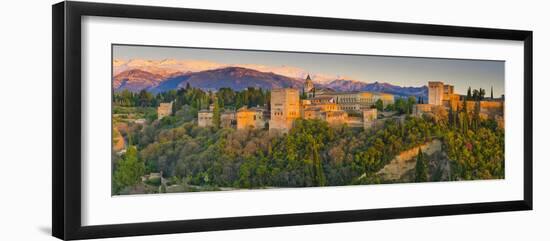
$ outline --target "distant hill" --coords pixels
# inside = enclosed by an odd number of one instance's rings
[[[367,85],[364,89],[361,90],[365,91],[382,92],[392,94],[399,96],[408,96],[427,97],[428,95],[428,88],[427,86],[415,87],[403,87],[386,83],[382,83],[377,82],[368,84]]]
[[[192,87],[208,90],[216,90],[223,87],[227,87],[236,90],[242,90],[250,87],[268,89],[289,87],[302,88],[304,80],[285,76],[269,72],[263,72],[252,69],[240,67],[226,67],[217,69],[196,72],[176,73],[166,76],[160,75],[137,69],[128,70],[116,75],[113,79],[113,89],[118,92],[126,89],[135,92],[145,89],[151,92],[156,93],[164,92],[169,90],[183,88],[189,83]],[[369,83],[353,80],[338,79],[324,83],[316,83],[317,87],[328,88],[337,91],[368,91],[389,93],[399,96],[427,96],[428,90],[426,86],[418,87],[403,87],[380,82]]]
[[[334,90],[337,91],[361,91],[363,90],[367,87],[368,83],[352,80],[337,79],[329,82],[327,84],[321,85],[320,86],[325,88],[329,88]]]
[[[333,89],[336,91],[364,91],[379,92],[388,93],[404,97],[408,96],[427,97],[428,93],[428,89],[426,86],[416,87],[403,87],[386,83],[375,82],[373,83],[367,83],[354,80],[347,80],[339,79],[330,82],[324,85],[319,85],[319,86]]]
[[[128,90],[134,92],[138,92],[143,89],[148,89],[157,85],[164,80],[163,76],[158,74],[154,74],[149,72],[137,69],[130,70],[124,71],[116,75],[113,79],[113,89],[116,91]]]
[[[164,81],[159,85],[151,89],[151,91],[156,93],[165,91],[176,88],[183,88],[188,82],[192,87],[208,90],[216,90],[220,88],[227,87],[236,90],[242,90],[250,87],[266,89],[290,87],[300,88],[303,84],[303,80],[288,77],[268,72],[262,72],[251,69],[239,67],[229,67],[219,69],[209,70],[193,73],[189,73],[169,78]]]

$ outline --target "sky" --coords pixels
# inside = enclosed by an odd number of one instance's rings
[[[226,65],[256,65],[269,66],[280,69],[285,68],[302,69],[307,73],[361,81],[369,83],[377,81],[403,86],[420,86],[427,85],[428,81],[441,81],[455,86],[455,92],[465,95],[469,85],[473,89],[484,88],[488,96],[492,86],[495,98],[504,93],[504,61],[451,59],[364,55],[352,55],[324,53],[279,52],[267,51],[214,49],[174,47],[138,46],[114,45],[113,50],[113,58],[127,61],[132,59],[153,60],[163,60],[167,59],[214,62]]]

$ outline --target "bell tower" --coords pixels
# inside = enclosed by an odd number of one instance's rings
[[[314,97],[315,89],[313,82],[311,79],[309,74],[308,74],[305,81],[304,87],[304,91],[306,94],[308,99]]]

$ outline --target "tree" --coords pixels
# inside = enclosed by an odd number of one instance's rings
[[[138,100],[139,102],[139,106],[144,107],[150,106],[154,106],[157,104],[155,103],[154,102],[154,98],[152,94],[151,94],[144,89],[139,92]]]
[[[220,128],[221,122],[221,116],[219,103],[219,99],[217,98],[214,99],[213,117],[213,123],[214,127],[219,128]]]
[[[453,110],[452,105],[449,109],[448,114],[448,123],[450,127],[454,127],[455,125],[455,119]]]
[[[222,87],[224,88],[220,88],[216,94],[217,97],[220,105],[220,108],[231,107],[235,108],[236,94],[234,90],[233,92],[233,89],[226,87]]]
[[[474,108],[473,121],[473,129],[476,130],[477,130],[479,126],[481,121],[480,112],[480,103],[478,100],[475,104]]]
[[[306,93],[304,88],[303,87],[300,95],[300,99],[307,99],[307,93]]]
[[[379,99],[375,102],[375,106],[378,111],[383,111],[383,101],[380,99]]]
[[[475,89],[473,90],[472,99],[469,100],[479,101],[484,99],[486,92],[485,94],[485,89],[481,88],[477,89]]]
[[[173,100],[172,102],[171,100],[172,106],[171,115],[173,115],[181,108],[181,104],[180,106],[177,100]]]
[[[490,95],[491,101],[493,98],[493,86],[491,86],[491,90]]]
[[[242,98],[236,98],[235,105],[235,109],[238,109],[244,106],[244,104]]]
[[[479,97],[478,95],[479,99],[477,100],[482,100],[484,99],[486,92],[485,94],[485,89],[480,88],[479,91]]]
[[[472,98],[472,94],[471,87],[468,87],[467,94],[467,98],[465,99],[470,100]]]
[[[420,148],[419,148],[416,162],[415,171],[415,181],[418,182],[424,182],[428,181],[428,168],[427,163]]]
[[[120,190],[126,187],[130,187],[140,183],[141,177],[144,173],[145,167],[144,163],[138,160],[137,149],[135,146],[130,146],[127,150],[125,154],[123,159],[119,160],[116,166],[114,177],[115,186]]]
[[[394,111],[395,109],[395,108],[394,104],[388,104],[385,109],[387,111]]]
[[[411,114],[412,112],[413,107],[417,100],[416,97],[412,96],[409,96],[407,100],[407,103],[406,114]]]
[[[460,123],[459,123],[461,127],[463,132],[466,133],[468,129],[469,125],[469,121],[468,106],[468,102],[464,99],[462,107],[462,112],[460,117],[463,119],[461,119],[459,118]]]
[[[318,150],[318,146],[315,140],[313,139],[311,143],[310,157],[313,165],[313,175],[314,185],[317,186],[323,186],[327,183],[326,182],[320,156]]]
[[[472,93],[472,100],[477,101],[475,100],[479,100],[480,94],[479,90],[475,89],[474,89]]]
[[[113,94],[114,99],[113,97],[115,103],[121,106],[129,107],[131,106],[135,106],[137,101],[136,102],[135,94],[130,91],[126,89],[125,88],[122,92]]]

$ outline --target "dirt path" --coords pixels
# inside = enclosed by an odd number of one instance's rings
[[[398,180],[404,174],[415,167],[416,162],[416,158],[415,158],[418,153],[418,148],[421,148],[423,153],[430,155],[436,152],[441,151],[441,141],[436,139],[432,141],[413,148],[407,150],[402,152],[391,160],[390,163],[385,166],[377,174],[385,180]]]

